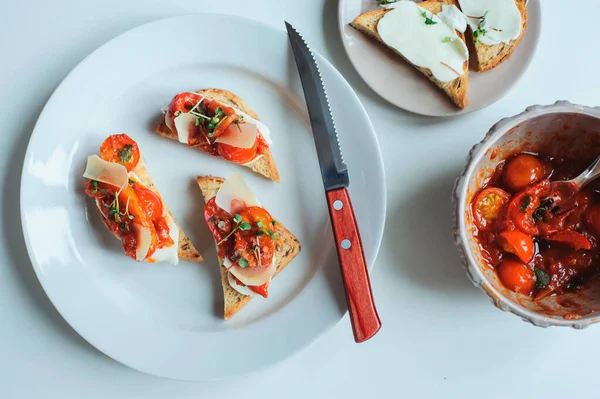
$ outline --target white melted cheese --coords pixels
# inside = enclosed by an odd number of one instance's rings
[[[258,120],[253,118],[249,115],[242,111],[236,108],[235,109],[237,114],[243,116],[244,122],[249,123],[256,125],[259,131],[267,143],[268,145],[272,145],[271,132],[269,128],[265,124]]]
[[[468,60],[469,54],[466,45],[458,36],[455,30],[445,23],[436,15],[424,9],[411,1],[400,1],[378,22],[377,29],[380,36],[385,43],[399,52],[414,65],[431,70],[435,78],[443,82],[449,82],[463,75],[464,62]],[[426,24],[426,18],[431,19],[435,24]]]
[[[196,125],[196,116],[189,113],[182,113],[174,118],[175,129],[177,133],[178,137],[178,141],[185,144],[189,144],[189,138],[195,133]],[[169,116],[165,116],[165,120],[170,120]]]
[[[228,281],[232,288],[241,294],[254,296],[256,294],[248,288],[249,285],[256,286],[260,286],[271,280],[276,270],[276,260],[274,256],[273,259],[272,264],[268,267],[264,269],[259,273],[252,273],[252,277],[248,277],[248,273],[243,273],[246,271],[252,271],[251,268],[242,269],[236,265],[232,266],[233,264],[229,258],[223,258],[223,267],[228,268]],[[240,285],[231,277],[235,277],[245,285]]]
[[[464,33],[467,27],[467,20],[464,14],[454,5],[442,5],[442,11],[438,15],[439,18],[449,26],[454,29],[460,32]]]
[[[227,273],[229,285],[240,294],[250,296],[254,296],[257,294],[256,293],[249,289],[247,286],[238,284],[233,277],[232,272]]]
[[[521,14],[514,0],[459,0],[460,6],[467,18],[469,25],[474,32],[478,30],[486,33],[484,34],[478,33],[477,40],[481,43],[487,45],[495,45],[501,43],[508,43],[512,40],[516,40],[520,36],[522,27],[522,19]],[[483,17],[485,14],[485,21],[482,26]]]
[[[136,252],[136,261],[144,261],[146,258],[150,248],[152,240],[152,236],[151,232],[148,228],[143,226],[136,223],[132,223],[132,229],[136,235],[136,245],[137,243]]]
[[[259,202],[252,190],[248,186],[239,173],[233,172],[229,177],[221,186],[218,191],[215,198],[215,202],[217,206],[231,214],[231,203],[233,200],[237,200],[245,202],[246,206],[260,206]]]
[[[115,186],[121,189],[128,185],[128,173],[126,167],[118,163],[105,161],[96,155],[88,156],[86,168],[82,177]]]
[[[258,132],[257,125],[252,122],[238,124],[232,123],[228,127],[215,141],[216,143],[220,143],[232,146],[238,148],[249,148],[253,147],[256,141]]]

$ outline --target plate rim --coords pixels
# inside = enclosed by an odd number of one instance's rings
[[[113,360],[130,368],[156,377],[186,381],[219,381],[251,375],[271,368],[283,362],[304,350],[336,326],[347,314],[348,310],[343,311],[337,320],[325,326],[321,331],[275,361],[258,367],[245,373],[224,376],[220,378],[211,378],[193,379],[162,375],[151,370],[132,365],[128,360],[105,351],[104,345],[98,345],[96,337],[84,336],[69,319],[61,307],[57,306],[55,299],[44,283],[39,264],[34,261],[33,249],[26,224],[25,209],[23,202],[25,181],[28,177],[27,170],[27,160],[31,158],[33,150],[32,142],[39,134],[39,122],[47,112],[62,87],[68,84],[78,70],[82,68],[89,60],[94,55],[121,37],[148,26],[169,20],[175,20],[194,16],[204,18],[209,17],[230,19],[281,35],[285,34],[285,30],[276,28],[261,21],[244,16],[212,12],[193,13],[160,18],[137,25],[118,34],[109,39],[90,52],[71,69],[55,88],[36,119],[34,127],[29,138],[23,161],[19,190],[19,211],[23,236],[29,260],[38,280],[50,302],[64,320],[80,337],[91,345],[97,350]],[[381,208],[382,222],[377,235],[373,241],[373,250],[372,259],[367,259],[369,274],[373,269],[382,244],[387,212],[387,188],[386,175],[381,148],[371,120],[358,95],[346,79],[325,57],[315,50],[311,49],[319,63],[323,64],[339,77],[341,84],[347,87],[358,103],[357,109],[368,126],[378,155],[375,160],[377,168],[382,175],[379,182],[383,195],[381,199]]]
[[[453,112],[443,113],[428,112],[421,109],[407,107],[405,104],[401,105],[386,94],[372,86],[364,76],[363,72],[357,67],[353,56],[351,56],[348,42],[344,38],[344,28],[348,25],[344,21],[343,15],[345,10],[345,6],[351,1],[362,1],[360,0],[338,0],[338,9],[337,13],[338,25],[338,32],[347,58],[355,71],[369,88],[381,98],[390,104],[398,108],[416,115],[420,115],[429,117],[446,118],[469,114],[486,108],[501,100],[508,95],[519,82],[530,67],[539,46],[539,42],[541,34],[542,20],[541,1],[537,0],[530,0],[528,7],[535,6],[539,21],[537,25],[533,28],[528,24],[527,29],[534,32],[534,41],[535,45],[529,56],[526,58],[525,67],[521,69],[514,80],[509,84],[508,89],[497,98],[491,101],[475,107],[468,106],[463,110],[456,108]],[[410,0],[418,3],[425,0]],[[475,72],[469,69],[470,73]]]

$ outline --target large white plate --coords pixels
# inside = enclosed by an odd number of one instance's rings
[[[529,0],[527,5],[528,13],[528,25],[519,45],[510,58],[491,71],[479,72],[469,71],[468,95],[469,105],[462,111],[440,90],[431,83],[418,71],[394,53],[349,25],[360,14],[378,8],[376,0],[339,0],[338,17],[339,28],[344,46],[351,62],[366,83],[383,98],[402,109],[419,114],[431,116],[449,116],[468,113],[484,108],[503,98],[525,73],[535,53],[541,30],[541,13],[539,0]]]
[[[21,214],[26,244],[35,270],[52,303],[78,333],[105,354],[133,368],[159,376],[188,380],[213,380],[248,373],[280,361],[305,346],[339,321],[346,309],[317,160],[296,68],[284,30],[277,30],[233,16],[199,14],[160,20],[136,28],[103,45],[75,68],[56,90],[39,117],[26,154],[21,185]],[[120,245],[101,224],[94,205],[82,193],[86,155],[96,153],[105,136],[124,131],[137,140],[151,172],[167,204],[206,260],[201,264],[138,264],[123,255]],[[302,241],[302,253],[272,282],[269,299],[256,298],[231,321],[222,321],[223,302],[213,241],[203,220],[203,199],[194,179],[196,175],[210,174],[227,177],[232,171],[241,171],[264,205]],[[273,152],[281,174],[281,184],[264,179],[246,169],[209,156],[152,133],[161,116],[159,109],[178,92],[216,86],[231,90],[244,98],[272,130]],[[317,55],[332,104],[352,182],[350,189],[368,263],[372,267],[381,241],[386,204],[384,171],[379,147],[371,124],[361,103],[346,81],[323,57]]]

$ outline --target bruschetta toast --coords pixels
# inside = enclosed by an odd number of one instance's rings
[[[422,73],[434,84],[438,87],[461,109],[465,108],[468,104],[467,90],[468,86],[468,50],[466,46],[464,34],[443,22],[438,16],[443,10],[443,6],[449,7],[458,5],[455,0],[425,1],[417,3],[403,0],[393,4],[391,8],[381,8],[366,12],[356,17],[350,25],[375,40],[385,45]]]
[[[174,97],[170,104],[162,109],[165,115],[164,120],[157,126],[156,131],[159,135],[172,139],[215,156],[219,156],[225,160],[245,166],[257,173],[277,182],[281,180],[270,148],[271,141],[269,128],[261,122],[257,114],[249,108],[243,100],[233,93],[222,89],[209,88],[193,92],[186,92],[178,94]]]
[[[468,36],[471,43],[471,65],[474,70],[482,72],[493,69],[510,57],[521,41],[527,25],[527,15],[526,0],[459,0],[460,6],[467,19],[469,26]]]
[[[108,137],[100,146],[100,156],[95,155],[89,156],[83,177],[87,179],[85,183],[85,193],[94,199],[96,207],[103,223],[112,234],[121,241],[126,255],[136,260],[150,263],[159,262],[168,262],[176,265],[180,259],[196,262],[202,261],[202,257],[179,226],[163,200],[149,173],[136,142],[125,134],[117,134]]]
[[[206,202],[204,214],[205,220],[215,239],[221,275],[221,280],[224,296],[224,319],[229,319],[234,315],[256,295],[267,297],[271,279],[284,269],[298,254],[301,248],[300,243],[295,236],[266,210],[260,206],[257,199],[238,173],[234,173],[226,180],[222,178],[209,176],[196,178]]]

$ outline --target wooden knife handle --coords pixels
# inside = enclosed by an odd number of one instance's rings
[[[381,327],[381,323],[375,307],[369,276],[359,232],[349,195],[346,188],[330,190],[326,192],[337,252],[343,279],[350,318],[356,342],[362,342],[372,337]]]

